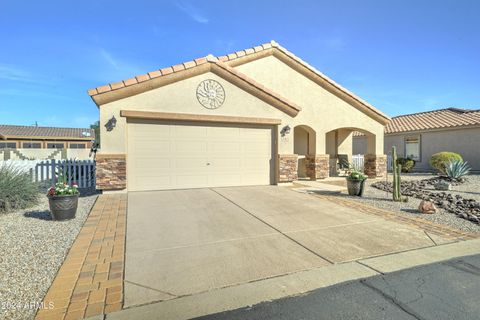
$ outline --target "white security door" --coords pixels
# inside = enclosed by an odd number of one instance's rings
[[[127,170],[128,178],[127,182],[129,191],[139,191],[228,186],[267,185],[273,182],[272,174],[274,165],[272,146],[272,127],[265,127],[249,125],[236,126],[232,125],[203,124],[190,122],[144,121],[128,121],[128,147]]]

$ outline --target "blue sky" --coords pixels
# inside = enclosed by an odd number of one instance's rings
[[[53,126],[79,127],[88,126],[98,118],[98,109],[86,93],[87,89],[209,54],[220,55],[264,43],[273,39],[339,83],[391,116],[446,107],[480,108],[480,1],[457,0],[347,1],[234,1],[191,1],[183,0],[161,1],[48,1],[0,0],[0,123],[11,124]]]

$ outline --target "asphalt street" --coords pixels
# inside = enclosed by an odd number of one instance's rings
[[[198,320],[254,320],[266,319],[285,320],[378,319],[393,319],[397,320],[410,319],[433,320],[467,320],[480,319],[480,254],[413,268],[320,289],[298,296],[289,297],[244,308],[196,318]]]

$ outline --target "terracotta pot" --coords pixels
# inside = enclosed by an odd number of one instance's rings
[[[76,195],[72,195],[50,196],[48,197],[50,210],[53,220],[66,220],[75,218],[76,213],[78,205],[78,199],[79,195],[77,193]]]

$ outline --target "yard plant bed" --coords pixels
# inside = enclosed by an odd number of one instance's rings
[[[402,195],[433,202],[436,206],[467,220],[471,221],[478,224],[480,221],[480,202],[470,198],[467,199],[458,194],[453,195],[452,193],[443,192],[437,192],[427,189],[429,187],[435,185],[441,178],[430,178],[430,179],[407,181],[401,181],[401,189]],[[393,188],[392,183],[387,181],[379,181],[372,184],[372,187],[392,193]],[[458,186],[460,183],[451,183]]]
[[[39,203],[34,207],[6,214],[0,214],[0,303],[0,319],[33,319],[36,311],[32,305],[41,303],[57,272],[90,211],[98,195],[90,195],[79,198],[78,209],[76,218],[66,221],[53,221],[49,211],[48,200],[45,196],[39,198]]]
[[[408,202],[396,202],[392,201],[392,193],[384,190],[373,187],[373,184],[380,183],[386,183],[386,179],[378,180],[368,179],[365,184],[365,191],[363,197],[351,197],[344,193],[336,194],[339,196],[348,198],[369,205],[382,209],[392,211],[399,215],[412,216],[440,224],[446,225],[465,232],[480,233],[480,224],[475,223],[446,210],[438,205],[438,213],[429,215],[419,213],[417,209],[422,199],[411,196],[409,196]],[[456,200],[455,196],[460,196],[464,199],[471,199],[480,202],[480,175],[468,175],[463,183],[454,185],[452,190],[444,193],[451,194]],[[433,180],[429,182],[425,180],[433,179],[437,178],[431,174],[402,174],[402,182],[407,183],[414,183],[418,181],[419,185],[424,185],[425,191],[430,192],[435,194],[444,192],[435,190],[433,186]],[[392,182],[392,176],[388,175],[388,181]]]

